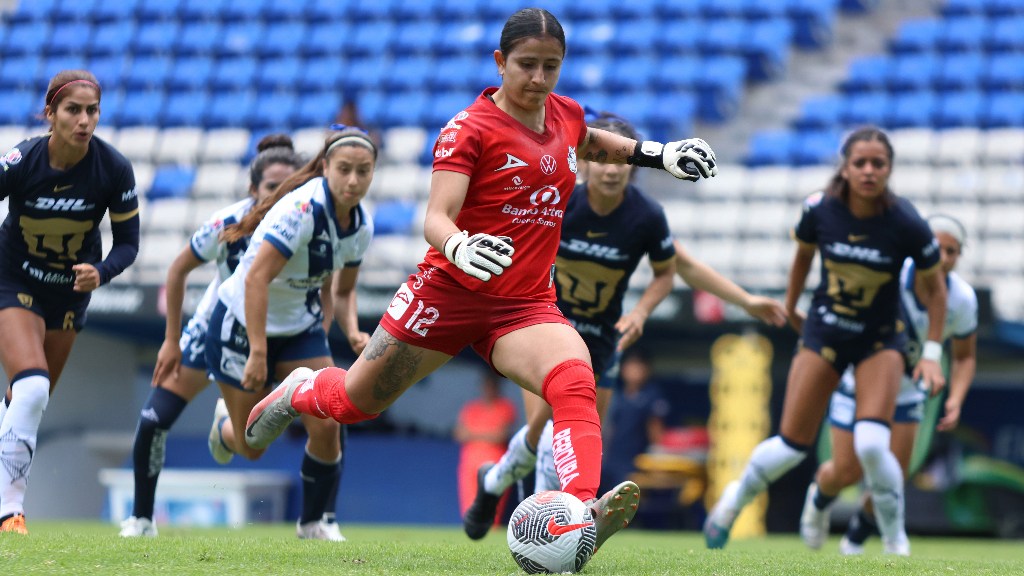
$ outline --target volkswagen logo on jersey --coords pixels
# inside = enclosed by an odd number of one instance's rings
[[[543,173],[547,175],[552,175],[555,171],[557,166],[556,161],[551,155],[546,154],[540,158],[540,166]]]
[[[530,197],[530,202],[532,205],[547,204],[558,204],[560,201],[560,194],[556,186],[546,185],[533,192]],[[550,156],[545,156],[546,158],[550,158]]]

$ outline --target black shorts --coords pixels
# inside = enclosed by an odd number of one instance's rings
[[[901,326],[887,327],[880,330],[869,330],[864,334],[851,336],[845,331],[812,321],[810,316],[804,324],[803,333],[799,346],[815,352],[833,366],[837,373],[841,375],[849,365],[855,366],[868,357],[882,350],[895,350],[905,357],[907,341],[907,333]]]
[[[44,318],[46,330],[68,330],[81,331],[86,322],[87,309],[92,293],[77,293],[67,289],[55,289],[24,277],[20,273],[7,270],[0,273],[0,309],[15,307],[28,310]]]

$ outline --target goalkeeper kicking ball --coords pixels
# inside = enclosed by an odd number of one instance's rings
[[[573,495],[558,491],[547,491],[532,495],[519,504],[511,516],[507,532],[507,540],[512,556],[520,567],[529,574],[550,573],[575,573],[582,569],[592,556],[596,542],[596,526],[590,509]]]

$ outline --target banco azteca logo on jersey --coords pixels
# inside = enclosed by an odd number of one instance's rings
[[[558,204],[560,201],[560,194],[558,188],[552,185],[545,185],[531,194],[530,199],[531,205],[550,204]]]

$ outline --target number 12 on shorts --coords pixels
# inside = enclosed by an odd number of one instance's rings
[[[440,315],[435,307],[425,307],[422,300],[416,299],[408,284],[402,284],[396,293],[388,308],[387,313],[396,321],[400,320],[415,300],[416,308],[407,321],[404,326],[408,329],[422,337],[427,335],[429,325],[435,323]]]

